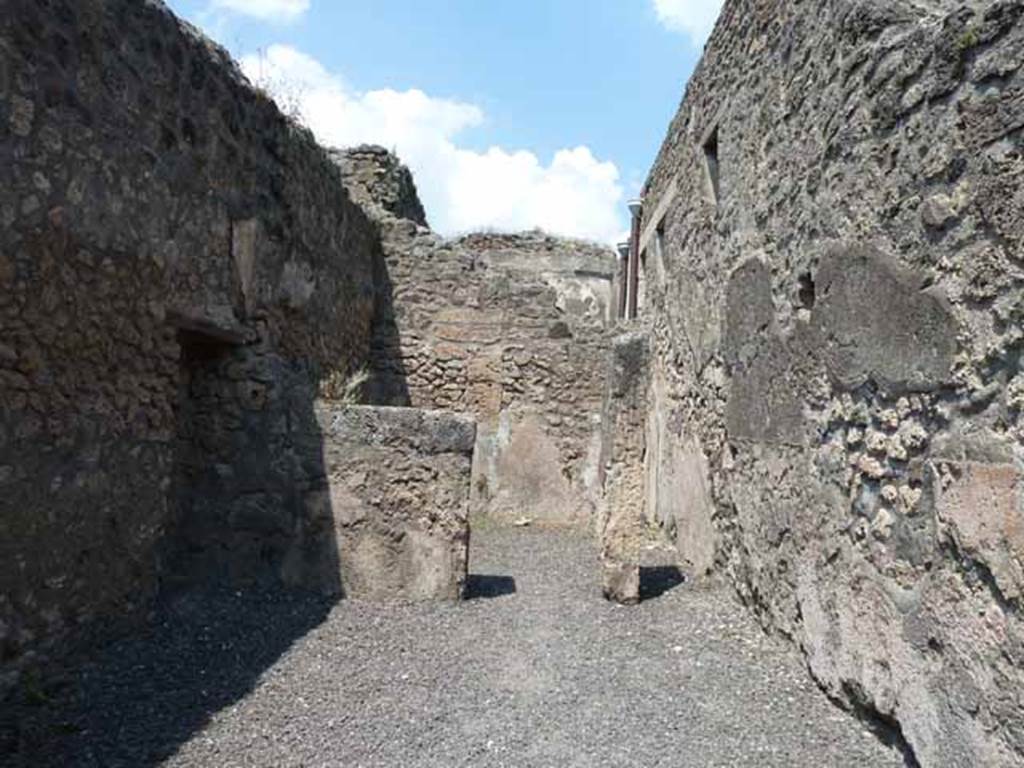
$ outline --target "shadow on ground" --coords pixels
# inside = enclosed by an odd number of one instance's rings
[[[640,571],[640,584],[639,588],[641,601],[656,598],[685,582],[685,576],[677,566],[641,566]]]
[[[267,586],[249,590],[223,589],[194,590],[163,599],[144,622],[109,628],[89,638],[80,638],[80,649],[44,679],[25,681],[0,712],[0,764],[36,768],[46,766],[156,766],[170,756],[219,711],[237,702],[256,686],[262,672],[271,667],[296,640],[324,621],[334,601],[305,592]]]
[[[467,579],[464,597],[466,599],[479,599],[494,598],[514,594],[516,590],[516,583],[514,578],[510,576],[470,574]]]

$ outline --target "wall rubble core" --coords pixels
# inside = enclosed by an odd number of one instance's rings
[[[1024,4],[1016,0],[986,2],[823,0],[814,7],[781,0],[728,0],[645,186],[642,248],[646,249],[641,323],[650,334],[646,515],[676,533],[679,555],[696,569],[727,577],[767,627],[791,638],[805,653],[811,672],[829,695],[855,709],[869,711],[896,726],[924,768],[1024,765],[1024,623],[1021,616],[1024,509],[1019,491],[1024,443],[1019,392],[1024,276],[1019,254],[1024,225],[1020,202]],[[709,189],[707,136],[715,138],[715,192]]]

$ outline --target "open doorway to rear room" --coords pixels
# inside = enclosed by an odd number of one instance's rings
[[[712,204],[717,206],[721,198],[719,148],[719,130],[716,124],[708,133],[703,142],[702,149],[705,173],[705,178],[709,199]]]
[[[231,387],[228,371],[229,363],[237,343],[201,330],[179,327],[176,336],[180,351],[178,362],[178,388],[175,418],[173,491],[171,499],[174,509],[167,546],[170,559],[168,578],[173,584],[185,581],[202,554],[217,546],[217,502],[224,499],[222,484],[231,480],[224,475],[220,456],[227,450],[233,422]]]

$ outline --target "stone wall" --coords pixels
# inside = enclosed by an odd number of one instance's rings
[[[479,233],[447,240],[433,233],[418,220],[396,216],[395,212],[419,210],[409,199],[408,172],[379,150],[363,148],[342,153],[338,159],[353,197],[368,207],[380,222],[386,264],[383,282],[389,286],[393,308],[376,328],[373,347],[372,401],[474,413],[478,421],[477,449],[474,462],[473,509],[500,517],[566,522],[588,520],[599,495],[597,476],[607,328],[613,312],[614,253],[601,246],[534,233],[507,235]]]
[[[425,213],[411,173],[396,156],[384,148],[376,145],[363,145],[343,150],[330,150],[331,157],[341,169],[346,185],[353,199],[366,208],[379,208],[397,218],[410,220],[424,227],[428,226]]]
[[[319,378],[344,375],[366,364],[374,311],[374,273],[380,250],[374,226],[340,186],[338,170],[307,132],[288,122],[265,96],[250,87],[224,52],[175,19],[160,3],[129,0],[6,0],[0,19],[0,662],[15,660],[92,616],[125,612],[145,601],[168,571],[169,559],[189,556],[251,574],[283,558],[303,507],[303,491],[325,475],[319,448],[308,444]]]
[[[1018,0],[947,2],[940,0],[822,0],[813,4],[765,0],[729,0],[646,184],[641,241],[646,252],[644,321],[653,336],[648,439],[649,514],[676,530],[681,554],[696,568],[726,575],[766,624],[800,644],[815,677],[832,696],[893,723],[925,767],[1018,766],[1024,761],[1024,627],[1021,613],[1024,518],[1021,505],[1024,273],[1021,263],[1021,129],[1024,125],[1024,5]]]
[[[475,422],[468,416],[420,409],[320,404],[316,408],[318,428],[314,437],[323,442],[325,484],[308,492],[296,536],[283,564],[285,582],[335,594],[364,599],[457,599],[462,597],[467,578],[469,547],[469,499],[471,462],[475,440]]]

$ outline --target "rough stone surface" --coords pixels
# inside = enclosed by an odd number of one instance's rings
[[[1024,453],[1024,383],[1020,371],[1024,301],[1021,130],[1024,126],[1024,4],[1016,0],[954,2],[942,0],[827,0],[814,4],[764,0],[728,0],[648,180],[644,195],[643,325],[651,336],[647,515],[677,531],[681,554],[699,570],[707,566],[732,582],[763,622],[801,646],[815,678],[836,698],[897,725],[923,767],[1014,766],[1024,763],[1024,685],[1020,475]],[[685,456],[693,481],[683,493],[678,467]]]
[[[640,332],[632,332],[613,338],[608,360],[607,383],[602,415],[603,428],[602,457],[604,496],[595,522],[599,541],[603,593],[609,599],[626,605],[640,600],[640,551],[645,515],[645,471],[644,467],[649,355],[648,337]]]
[[[341,150],[331,150],[330,155],[342,170],[346,186],[355,202],[366,208],[381,207],[386,212],[400,219],[410,220],[423,227],[428,227],[425,211],[419,198],[411,172],[399,160],[396,156],[384,148],[376,145],[363,145],[358,147]]]
[[[264,570],[284,555],[302,507],[302,487],[325,476],[317,454],[305,443],[320,377],[350,373],[367,362],[375,304],[374,274],[380,246],[373,223],[347,196],[336,167],[308,132],[287,121],[268,98],[251,88],[225,52],[173,17],[161,3],[130,0],[4,0],[0,14],[0,637],[2,680],[10,683],[9,667],[93,617],[126,612],[144,604],[161,580],[189,569],[172,565],[178,558],[208,560],[240,576]]]
[[[317,409],[327,486],[306,492],[304,512],[297,524],[299,530],[282,564],[284,582],[348,597],[367,599],[457,599],[462,596],[467,574],[469,539],[468,510],[471,462],[475,438],[475,423],[469,418],[449,413],[408,408],[318,405]]]
[[[1007,600],[1018,601],[1024,593],[1024,515],[1021,504],[1018,471],[1015,465],[944,461],[940,460],[929,467],[938,527],[963,556],[975,560],[989,572],[997,588]]]
[[[591,537],[580,532],[492,529],[474,532],[474,561],[469,600],[458,603],[371,603],[352,599],[330,604],[306,593],[208,588],[163,603],[141,631],[99,643],[64,678],[38,685],[46,704],[21,702],[0,711],[0,750],[9,743],[11,768],[142,766],[297,766],[589,768],[897,768],[905,763],[846,713],[831,705],[809,679],[798,655],[788,645],[766,636],[728,590],[681,584],[628,610],[602,600],[592,565],[595,555]]]
[[[888,397],[913,392],[933,391],[950,382],[956,349],[955,322],[940,292],[927,292],[921,276],[901,270],[876,249],[860,246],[833,250],[825,254],[814,275],[815,290],[820,292],[821,298],[811,312],[815,349],[821,351],[835,390],[853,390],[871,383]]]
[[[604,355],[612,310],[615,256],[607,247],[530,232],[516,235],[478,233],[447,240],[432,233],[409,211],[407,171],[390,157],[361,148],[335,155],[355,199],[366,199],[382,230],[386,276],[394,308],[374,330],[372,401],[473,413],[479,421],[472,504],[474,511],[502,518],[581,523],[590,519],[601,490],[597,484]],[[377,179],[376,187],[364,179]]]

